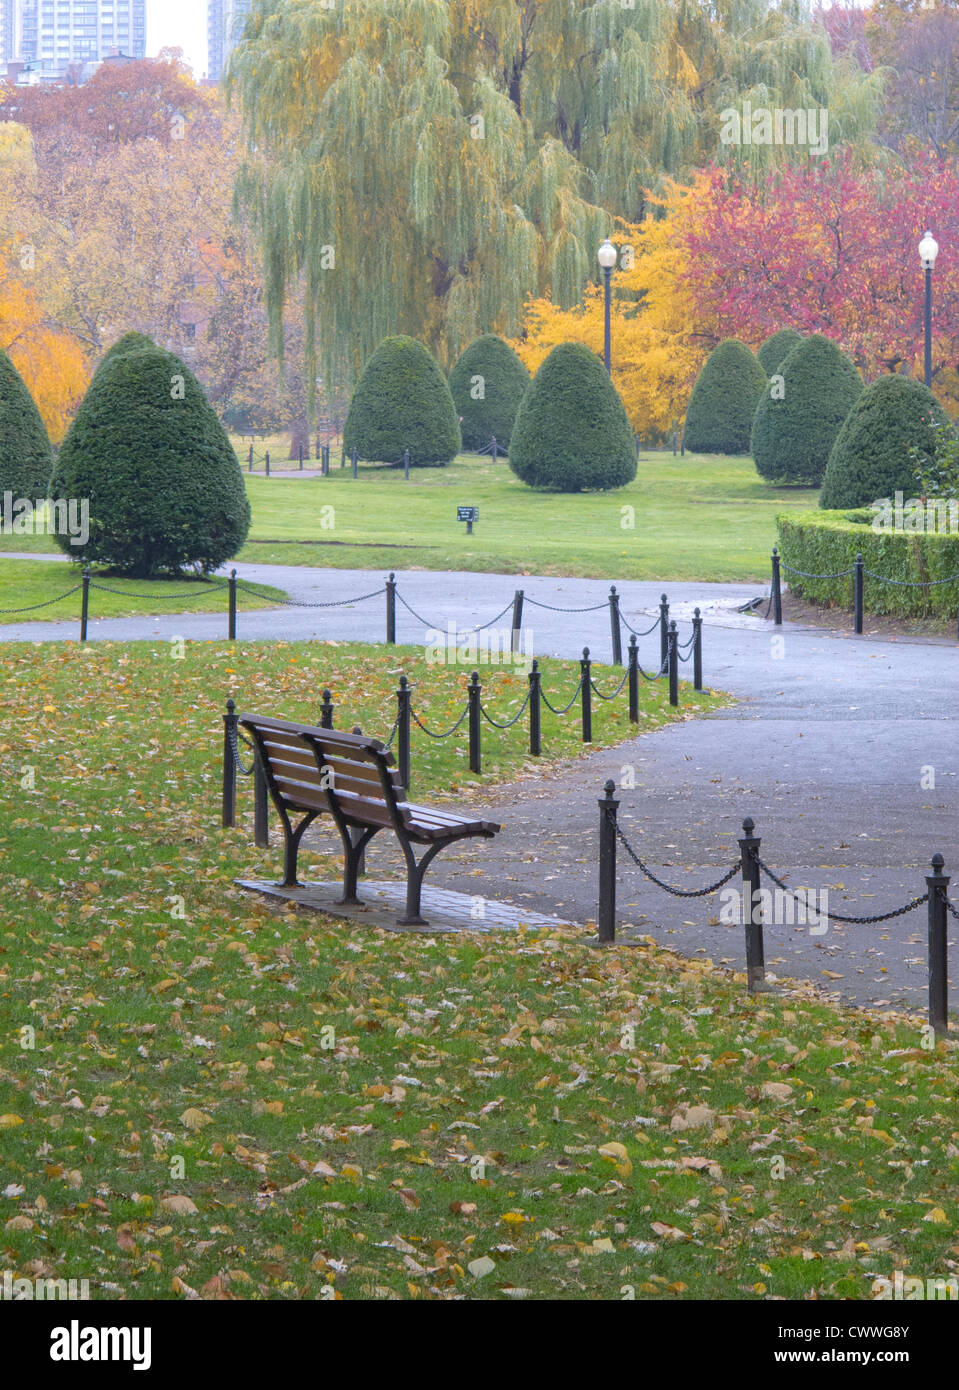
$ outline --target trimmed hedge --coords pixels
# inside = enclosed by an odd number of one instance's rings
[[[809,574],[830,574],[853,568],[857,552],[862,554],[866,570],[887,578],[912,583],[944,579],[959,574],[959,531],[911,533],[891,530],[876,532],[872,523],[879,514],[868,509],[850,510],[794,512],[777,516],[778,544],[782,561]],[[927,589],[907,587],[881,582],[866,575],[864,582],[864,610],[868,613],[908,617],[934,617],[954,621],[959,607],[959,580]],[[837,579],[805,579],[783,570],[783,580],[795,594],[825,606],[851,610],[853,603],[853,575]]]
[[[478,338],[465,349],[450,374],[450,388],[460,420],[463,448],[470,450],[486,449],[494,435],[499,449],[506,453],[519,405],[530,383],[530,374],[513,349],[499,336],[488,334]],[[476,398],[477,391],[482,391],[482,397]]]
[[[553,349],[541,365],[521,403],[514,426],[509,457],[510,467],[523,482],[534,488],[570,493],[591,490],[606,490],[624,486],[635,478],[637,469],[635,439],[622,401],[598,356],[582,343],[566,342]]]
[[[751,449],[758,472],[765,480],[776,483],[815,485],[821,484],[834,442],[846,418],[864,388],[862,380],[852,361],[829,339],[819,334],[805,339],[790,352],[776,375],[782,377],[781,394],[773,391],[780,383],[772,382],[761,397],[752,427]]]
[[[457,413],[446,377],[426,347],[412,337],[399,335],[384,338],[367,363],[351,401],[344,428],[343,443],[347,456],[355,449],[362,460],[395,464],[401,462],[405,448],[409,448],[411,466],[446,465],[461,451],[461,436]]]
[[[729,338],[719,343],[706,361],[695,382],[686,413],[683,444],[690,452],[740,455],[748,453],[752,422],[767,382],[767,374],[751,350],[739,340]]]
[[[14,501],[26,499],[34,502],[47,496],[53,464],[53,453],[47,433],[38,409],[28,388],[7,353],[0,349],[0,517],[2,513],[4,492],[9,491]]]
[[[935,454],[934,421],[944,425],[948,418],[931,391],[919,381],[895,374],[885,374],[867,386],[850,412],[837,437],[828,462],[818,505],[825,509],[860,507],[886,497],[892,499],[898,490],[908,499],[920,491],[909,449],[916,445],[928,455]]]
[[[221,425],[193,374],[176,355],[156,348],[117,355],[98,369],[59,454],[51,486],[52,497],[89,498],[90,530],[88,545],[76,548],[66,536],[56,538],[62,549],[87,562],[99,562],[138,577],[181,570],[189,565],[206,574],[237,553],[247,537],[250,511],[238,460]]]
[[[803,341],[802,336],[794,329],[784,328],[771,335],[761,346],[756,354],[768,377],[776,374],[790,352]]]

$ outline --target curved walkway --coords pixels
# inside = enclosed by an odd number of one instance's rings
[[[436,885],[476,893],[480,868],[490,896],[584,923],[596,919],[596,804],[604,779],[633,767],[634,789],[621,791],[620,824],[660,877],[680,886],[704,885],[734,861],[743,816],[755,818],[764,860],[794,885],[828,889],[833,910],[861,916],[888,910],[925,891],[923,877],[933,852],[940,851],[959,882],[959,653],[951,640],[884,639],[772,624],[734,609],[763,590],[759,584],[621,583],[623,616],[636,628],[649,627],[665,587],[684,636],[694,603],[704,614],[704,672],[707,683],[738,697],[733,708],[667,728],[570,763],[545,765],[542,775],[489,791],[489,811],[511,827],[508,841],[449,853],[430,873]],[[773,972],[809,978],[854,1000],[923,1007],[926,984],[925,907],[889,923],[865,927],[832,925],[823,937],[800,926],[766,926],[766,964]],[[566,609],[604,603],[608,581],[526,576],[414,571],[397,574],[400,594],[440,630],[453,621],[461,631],[493,617],[522,585],[528,598]],[[718,899],[673,899],[642,880],[620,852],[620,921],[633,923],[680,950],[742,965],[742,929],[718,923]],[[344,639],[382,641],[385,603],[381,597],[355,606],[239,611],[239,635],[250,640]],[[536,654],[575,657],[589,644],[597,660],[609,660],[609,626],[606,611],[575,614],[527,605],[525,618]],[[383,585],[383,572],[237,565],[241,578],[282,587],[292,598],[314,604],[367,593]],[[225,635],[225,613],[93,621],[92,640],[218,639]],[[0,640],[75,640],[77,623],[32,623],[0,628]],[[425,626],[398,603],[397,636],[401,642],[423,642]],[[953,1009],[959,1000],[959,953],[955,919],[950,921]],[[658,652],[655,634],[640,641],[640,658],[650,665]],[[370,869],[377,877],[390,852],[377,843]]]

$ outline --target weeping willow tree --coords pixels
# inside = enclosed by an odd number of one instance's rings
[[[595,249],[618,218],[641,222],[650,192],[723,152],[717,119],[722,108],[760,91],[772,104],[825,104],[844,113],[846,134],[858,140],[870,127],[868,78],[833,63],[827,41],[795,0],[658,0],[404,0],[256,0],[231,63],[227,86],[242,104],[248,149],[237,186],[237,207],[251,220],[261,241],[274,343],[281,353],[283,301],[301,284],[305,293],[308,375],[356,376],[383,337],[399,333],[420,338],[447,365],[481,332],[516,335],[527,296],[548,294],[563,308],[576,304],[596,270]]]

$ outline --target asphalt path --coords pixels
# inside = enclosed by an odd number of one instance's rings
[[[659,877],[685,889],[711,883],[736,861],[743,817],[754,818],[764,861],[792,886],[828,893],[828,910],[856,916],[886,912],[925,892],[930,857],[938,850],[959,871],[959,708],[959,654],[955,641],[882,637],[772,623],[735,610],[762,591],[761,584],[627,583],[620,584],[623,617],[639,631],[653,624],[664,588],[685,641],[694,604],[704,616],[704,674],[707,685],[737,697],[734,706],[566,763],[545,765],[540,775],[489,791],[488,811],[509,829],[500,839],[451,849],[430,868],[431,883],[508,902],[582,922],[596,921],[598,799],[607,776],[618,782],[621,826],[637,851]],[[524,637],[535,654],[577,658],[588,645],[596,661],[609,661],[608,581],[508,575],[409,571],[398,574],[398,641],[422,644],[428,628],[457,636],[496,617],[520,586],[525,592]],[[789,901],[773,899],[765,932],[767,966],[774,974],[810,979],[847,1000],[923,1008],[927,983],[925,906],[886,923],[862,927],[789,921]],[[281,587],[299,605],[243,613],[239,615],[240,640],[384,640],[385,597],[348,601],[383,588],[383,571],[236,565],[243,582]],[[619,923],[629,923],[687,954],[700,953],[741,968],[744,930],[721,919],[719,897],[673,898],[645,879],[620,850]],[[89,640],[219,640],[225,636],[225,599],[221,613],[92,620]],[[76,640],[77,622],[32,622],[0,627],[1,640]],[[959,1002],[957,922],[950,918],[953,1010]],[[649,670],[659,664],[656,632],[639,640],[640,659]],[[389,845],[370,847],[371,873],[399,862]],[[493,623],[494,632],[509,628],[510,613]]]

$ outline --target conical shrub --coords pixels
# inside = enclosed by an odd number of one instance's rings
[[[195,377],[177,356],[155,347],[117,355],[98,370],[61,449],[51,485],[51,496],[89,500],[89,540],[82,549],[71,545],[66,537],[58,538],[62,548],[88,562],[98,562],[136,576],[180,572],[187,566],[206,574],[237,553],[249,532],[250,512],[241,472],[234,450]]]
[[[836,438],[827,464],[819,505],[829,509],[858,508],[901,491],[907,499],[919,490],[909,451],[915,446],[927,454],[935,453],[934,425],[945,423],[947,416],[930,390],[923,383],[897,374],[885,374],[867,386],[851,409]]]
[[[118,356],[122,356],[134,351],[155,350],[157,345],[148,336],[136,331],[131,330],[115,341],[99,361],[98,369]]]
[[[776,373],[789,353],[802,342],[802,336],[790,327],[778,331],[765,340],[756,354],[768,378]]]
[[[541,365],[519,407],[511,439],[509,462],[516,475],[531,487],[566,492],[612,489],[626,485],[636,476],[635,440],[625,408],[600,359],[588,348],[580,343],[563,343],[554,348]]]
[[[752,421],[767,380],[766,374],[756,357],[746,345],[735,339],[727,339],[717,345],[705,363],[696,380],[687,410],[684,434],[685,448],[691,452],[735,455],[748,453]]]
[[[345,422],[343,441],[347,455],[355,448],[360,459],[398,464],[408,447],[412,466],[447,464],[460,452],[461,438],[457,414],[445,375],[424,345],[409,336],[391,336],[381,342],[367,364],[354,393]]]
[[[3,509],[4,493],[10,493],[12,503],[24,499],[34,502],[47,496],[53,464],[52,448],[39,411],[28,388],[7,353],[0,349],[0,516],[4,516]]]
[[[863,384],[857,368],[835,343],[819,334],[805,339],[791,351],[763,393],[756,412],[751,435],[752,452],[759,474],[770,482],[819,486],[822,482],[830,452],[847,415],[862,392]]]
[[[486,448],[495,436],[499,450],[507,451],[519,405],[530,383],[530,374],[513,349],[499,336],[488,334],[478,338],[466,348],[456,363],[450,375],[450,388],[459,417],[464,449],[475,450]]]

